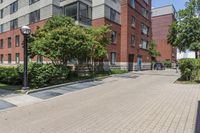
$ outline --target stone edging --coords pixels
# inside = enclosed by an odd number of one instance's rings
[[[28,94],[37,92],[47,90],[56,88],[70,85],[81,83],[90,82],[91,81],[104,79],[112,76],[111,74],[110,76],[98,77],[99,78],[89,79],[83,80],[72,82],[61,84],[51,86],[37,89],[26,91],[25,94]]]

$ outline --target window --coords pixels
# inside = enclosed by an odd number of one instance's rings
[[[64,9],[64,15],[67,16],[71,17],[76,20],[77,20],[82,23],[87,25],[91,25],[92,13],[92,8],[88,5],[81,2],[78,2],[64,6],[63,11]]]
[[[80,21],[86,24],[90,24],[91,23],[92,13],[92,8],[88,6],[88,5],[81,2],[80,1],[79,8],[79,12],[80,16],[79,17],[79,21]]]
[[[12,46],[12,40],[10,36],[8,39],[8,48],[11,48]]]
[[[3,39],[1,39],[0,42],[0,49],[3,49],[3,44],[4,46],[3,42],[4,44]]]
[[[10,21],[10,30],[12,30],[18,28],[18,19],[13,19],[15,20]]]
[[[116,63],[116,52],[111,52],[111,65],[115,65]]]
[[[143,49],[148,49],[148,41],[144,40],[141,41],[141,46],[139,46]]]
[[[142,6],[142,15],[147,18],[148,18],[148,11],[144,8]]]
[[[4,10],[2,8],[0,11],[0,18],[3,18]]]
[[[29,23],[34,23],[39,21],[40,19],[40,10],[36,10],[36,11],[30,13],[29,16]]]
[[[115,10],[111,9],[110,10],[110,20],[115,21],[116,19],[117,12]]]
[[[131,7],[135,8],[135,0],[130,0]]]
[[[18,47],[20,46],[20,37],[21,36],[17,35],[15,37],[15,46]]]
[[[11,14],[17,11],[18,9],[18,1],[16,1],[11,4],[10,5],[10,14]]]
[[[120,13],[113,9],[108,6],[105,6],[105,17],[110,20],[117,23],[120,23]]]
[[[4,55],[2,53],[0,56],[0,63],[3,64],[4,60]]]
[[[2,23],[0,26],[0,33],[4,32],[4,25]]]
[[[8,64],[11,64],[12,63],[12,59],[11,54],[8,54]]]
[[[15,58],[16,64],[19,64],[20,62],[20,54],[18,53],[16,53],[16,57]]]
[[[76,21],[77,19],[77,3],[73,3],[75,4],[71,4],[64,7],[64,14],[65,16],[69,16],[75,19]]]
[[[141,27],[141,32],[146,35],[148,34],[149,30],[149,28],[144,24],[142,24]]]
[[[39,55],[37,57],[37,63],[43,63],[43,57]]]
[[[134,27],[136,26],[136,19],[133,15],[131,18],[131,26]]]
[[[130,43],[131,46],[135,46],[135,37],[136,36],[132,35],[131,34]]]
[[[41,0],[29,0],[29,5],[30,5],[39,1]]]
[[[117,32],[116,31],[112,31],[111,36],[111,41],[112,43],[116,43],[117,41]]]

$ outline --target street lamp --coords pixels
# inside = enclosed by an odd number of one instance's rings
[[[28,45],[27,47],[28,40],[27,42],[28,37],[31,33],[31,31],[30,27],[26,26],[22,26],[21,28],[21,32],[24,36],[24,78],[23,85],[22,89],[25,90],[27,90],[29,88],[28,85],[28,76],[27,72],[28,64]]]

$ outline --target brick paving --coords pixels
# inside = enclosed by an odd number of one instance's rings
[[[5,133],[200,133],[200,117],[197,111],[200,98],[200,85],[192,85],[174,84],[173,82],[177,79],[179,75],[174,73],[176,72],[171,70],[164,71],[151,71],[132,73],[127,76],[116,76],[106,79],[106,83],[91,87],[90,88],[72,92],[37,103],[25,106],[14,108],[0,112],[0,132]]]

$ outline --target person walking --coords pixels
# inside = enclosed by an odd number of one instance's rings
[[[178,71],[179,65],[177,61],[176,62],[176,73],[178,73]]]

